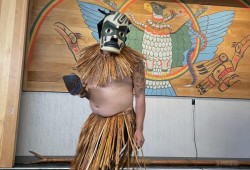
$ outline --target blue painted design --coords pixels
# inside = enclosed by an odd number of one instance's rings
[[[97,24],[104,18],[104,14],[100,13],[98,10],[98,9],[102,10],[106,12],[109,12],[109,10],[100,6],[93,4],[85,2],[80,2],[82,1],[77,0],[78,5],[79,3],[80,10],[82,14],[82,16],[85,22],[88,26],[88,28],[92,31],[92,35],[98,43],[99,41],[99,37],[98,33]]]
[[[225,11],[219,12],[205,16],[204,16],[197,20],[200,27],[200,31],[206,36],[207,40],[207,44],[206,48],[202,51],[201,50],[195,62],[199,62],[205,60],[211,60],[214,56],[218,48],[218,45],[223,42],[224,38],[223,38],[226,34],[226,33],[234,18],[234,15],[235,11],[231,10],[227,10],[229,11]],[[191,37],[192,47],[196,46],[195,45],[197,36],[201,39],[202,43],[204,42],[203,38],[191,28],[191,21],[188,21],[185,25],[189,27],[189,29],[188,33]],[[183,65],[187,65],[187,59],[188,58],[184,57]],[[189,49],[187,49],[182,55],[187,56]]]
[[[191,85],[194,85],[197,79],[195,72],[192,66],[191,59],[191,55],[194,51],[194,48],[192,48],[188,51],[187,56],[187,64],[190,72],[193,80],[192,81]]]
[[[145,91],[145,95],[150,96],[176,96],[176,94],[172,87],[168,87],[168,88],[157,89],[147,88]]]

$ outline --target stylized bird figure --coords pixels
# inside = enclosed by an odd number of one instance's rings
[[[137,21],[132,13],[126,13],[130,17],[133,24],[130,27],[130,33],[128,34],[127,45],[144,54],[147,59],[145,63],[146,73],[146,95],[153,95],[176,96],[176,94],[167,77],[171,73],[171,69],[175,67],[182,67],[185,65],[189,65],[189,70],[193,78],[192,86],[193,84],[194,86],[196,78],[192,66],[195,63],[190,63],[190,57],[195,46],[197,37],[199,38],[201,42],[198,56],[196,58],[195,62],[206,60],[211,60],[214,56],[218,45],[224,40],[223,38],[234,17],[234,11],[224,11],[200,17],[207,9],[203,8],[199,10],[195,13],[200,30],[194,30],[192,21],[188,20],[176,30],[172,30],[172,26],[168,22],[174,19],[177,20],[180,15],[170,9],[166,13],[167,6],[154,2],[144,4],[144,9],[148,11],[153,15],[143,23]],[[92,35],[98,42],[99,40],[98,33],[96,24],[104,17],[98,10],[99,9],[108,12],[109,10],[97,5],[77,0],[84,20],[85,22],[92,31]],[[106,4],[112,4],[112,9],[116,8],[116,4],[106,0]]]
[[[143,30],[142,45],[141,52],[147,57],[146,68],[147,87],[146,92],[147,95],[160,95],[175,96],[175,93],[168,79],[164,79],[170,73],[172,68],[183,66],[187,64],[193,79],[192,85],[196,84],[196,76],[192,67],[193,63],[189,62],[196,43],[197,36],[201,41],[200,52],[197,57],[196,62],[213,58],[218,46],[223,40],[223,38],[234,16],[234,11],[224,11],[201,17],[197,20],[201,30],[194,30],[191,20],[189,20],[176,31],[172,30],[172,26],[167,23],[173,19],[178,20],[177,15],[173,10],[169,10],[170,15],[164,16],[164,12],[167,7],[156,2],[152,2],[149,4],[145,3],[143,8],[152,13],[152,18],[147,20],[146,23],[139,23],[131,13],[133,25],[137,27],[139,30]],[[201,8],[194,14],[197,18],[208,9],[206,8]]]
[[[250,45],[250,35],[248,35],[240,41],[236,43],[232,43],[234,44],[231,46],[235,48],[235,52],[231,60],[227,54],[223,53],[211,60],[197,66],[200,75],[208,74],[209,72],[209,74],[203,81],[199,83],[196,87],[201,95],[205,94],[208,91],[216,85],[218,85],[218,89],[222,92],[226,90],[239,81],[239,77],[235,72],[237,68],[239,62],[243,57],[246,51]]]
[[[171,86],[169,81],[155,80],[154,77],[160,77],[163,75],[169,74],[171,69],[172,59],[172,41],[170,35],[172,28],[167,22],[175,18],[176,14],[173,10],[170,10],[170,15],[165,17],[163,13],[166,8],[166,5],[162,5],[154,2],[149,3],[151,4],[145,3],[143,8],[152,13],[152,18],[147,20],[145,24],[137,22],[132,14],[128,14],[132,16],[132,21],[139,29],[144,31],[142,42],[142,48],[141,52],[145,55],[147,59],[145,63],[147,76],[146,77],[146,94],[151,95],[167,95],[172,96],[176,94]]]

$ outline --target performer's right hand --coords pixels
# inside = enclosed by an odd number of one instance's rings
[[[134,136],[135,141],[138,148],[138,149],[142,147],[144,143],[145,140],[144,137],[142,130],[140,130],[136,129]]]
[[[78,96],[81,98],[87,97],[85,98],[89,99],[89,95],[87,90],[86,87],[83,87],[79,93]]]

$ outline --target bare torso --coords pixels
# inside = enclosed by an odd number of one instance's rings
[[[106,117],[112,116],[120,112],[134,108],[133,107],[133,95],[132,80],[130,77],[126,77],[126,78],[108,83],[109,84],[103,87],[98,86],[94,83],[92,84],[88,84],[87,87],[89,95],[89,100],[90,106],[93,112],[93,113]]]

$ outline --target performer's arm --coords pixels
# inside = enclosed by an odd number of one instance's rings
[[[137,143],[138,147],[140,147],[144,144],[143,128],[145,113],[145,79],[144,66],[142,62],[135,68],[133,75],[133,83],[135,95],[135,103],[136,121],[136,130],[134,136],[135,139]]]

